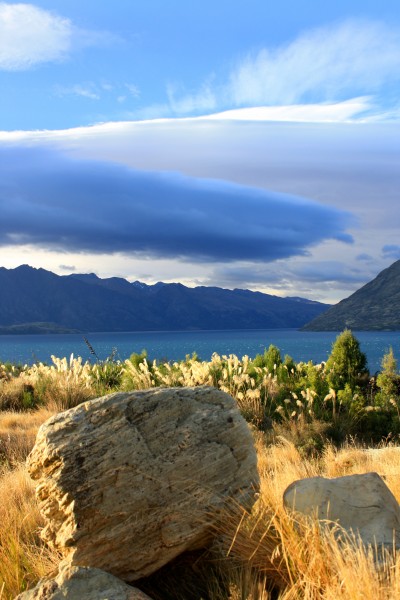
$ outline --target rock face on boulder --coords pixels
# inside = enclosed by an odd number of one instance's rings
[[[42,579],[35,588],[22,593],[17,596],[15,600],[151,600],[151,598],[139,590],[128,585],[114,576],[99,569],[87,567],[76,567],[61,563],[58,575],[53,579]]]
[[[345,530],[359,533],[364,544],[383,545],[393,548],[393,543],[400,548],[400,508],[395,498],[380,476],[376,473],[370,473],[345,476],[332,479],[317,477],[295,481],[284,491],[284,504],[288,508],[310,516],[316,514],[319,520],[337,521]]]
[[[211,387],[163,388],[114,394],[90,401],[52,417],[40,428],[34,448],[28,460],[30,476],[37,481],[37,493],[41,510],[48,522],[41,535],[47,542],[58,549],[75,565],[84,565],[103,569],[128,582],[149,575],[184,551],[201,548],[209,542],[213,523],[229,498],[250,509],[258,487],[257,460],[250,430],[230,395]]]

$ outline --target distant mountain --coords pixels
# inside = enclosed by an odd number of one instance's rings
[[[26,265],[13,269],[0,268],[0,333],[12,333],[76,331],[84,332],[115,331],[200,330],[217,329],[299,328],[328,308],[328,305],[301,298],[285,298],[239,289],[231,290],[214,287],[203,287],[189,288],[179,283],[147,285],[137,281],[132,283],[117,277],[102,279],[93,274],[78,274],[59,276],[43,269],[36,269]]]
[[[303,330],[314,331],[340,331],[346,328],[357,330],[400,330],[400,259],[384,270],[373,280],[365,285],[347,298],[338,303],[303,327]]]

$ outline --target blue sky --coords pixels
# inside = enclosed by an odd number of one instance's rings
[[[400,6],[394,0],[331,2],[283,0],[278,4],[255,0],[245,2],[162,0],[98,2],[54,1],[19,4],[0,1],[0,225],[1,265],[10,268],[25,263],[59,272],[95,272],[102,277],[117,275],[146,282],[179,281],[186,284],[243,287],[283,295],[300,295],[332,303],[347,296],[400,256],[400,225]]]

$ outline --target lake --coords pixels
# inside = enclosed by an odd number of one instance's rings
[[[149,359],[168,360],[179,360],[195,351],[201,360],[209,360],[214,352],[221,354],[235,354],[240,357],[244,355],[254,356],[263,352],[272,343],[280,349],[282,356],[289,354],[296,362],[313,360],[314,364],[326,360],[331,350],[332,344],[338,334],[334,332],[303,332],[292,329],[278,330],[254,330],[142,332],[92,333],[86,335],[99,357],[104,360],[115,348],[117,352],[116,357],[121,360],[127,358],[134,352],[140,353],[143,349],[147,350]],[[52,335],[8,335],[0,336],[0,361],[27,364],[39,361],[50,363],[52,354],[58,357],[81,356],[84,360],[93,358],[81,334],[54,334]],[[368,359],[368,365],[371,373],[379,370],[382,357],[392,345],[396,357],[400,357],[400,332],[354,332]]]

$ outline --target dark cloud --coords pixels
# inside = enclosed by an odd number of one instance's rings
[[[76,267],[72,265],[68,265],[60,264],[59,267],[59,269],[65,271],[72,272],[76,271]]]
[[[362,253],[356,256],[356,260],[362,262],[370,262],[374,260],[374,258],[370,255],[366,253]]]
[[[350,267],[339,261],[328,260],[324,261],[318,261],[310,260],[305,263],[295,264],[279,263],[279,268],[270,267],[262,265],[239,265],[215,268],[213,275],[213,280],[223,282],[226,286],[244,285],[249,288],[264,285],[274,287],[278,289],[282,287],[289,288],[295,283],[309,284],[320,283],[348,285],[363,284],[368,280],[364,272]]]
[[[0,153],[0,245],[30,244],[47,249],[87,252],[137,254],[143,256],[187,259],[201,261],[231,261],[236,260],[269,261],[306,254],[308,248],[326,239],[334,239],[345,242],[353,241],[346,230],[352,223],[351,214],[307,199],[219,181],[192,178],[178,174],[138,171],[112,163],[73,159],[53,150],[30,148],[3,147]]]
[[[192,177],[212,177],[316,199],[324,203],[358,212],[363,223],[368,222],[376,230],[377,224],[387,230],[387,215],[390,211],[391,222],[399,227],[398,192],[400,184],[400,123],[310,123],[201,121],[181,119],[162,122],[110,124],[61,135],[51,134],[51,141],[84,157],[101,160],[114,160],[142,169],[163,170],[178,170]],[[47,138],[38,134],[42,144]]]
[[[389,258],[392,259],[396,259],[394,260],[400,259],[400,246],[398,245],[384,245],[382,249],[382,254],[385,259]]]
[[[306,282],[313,283],[321,282],[347,284],[362,284],[366,283],[366,277],[365,272],[353,267],[347,265],[340,261],[332,260],[326,260],[324,261],[317,261],[304,265],[296,265],[292,270],[293,275],[299,280]]]

